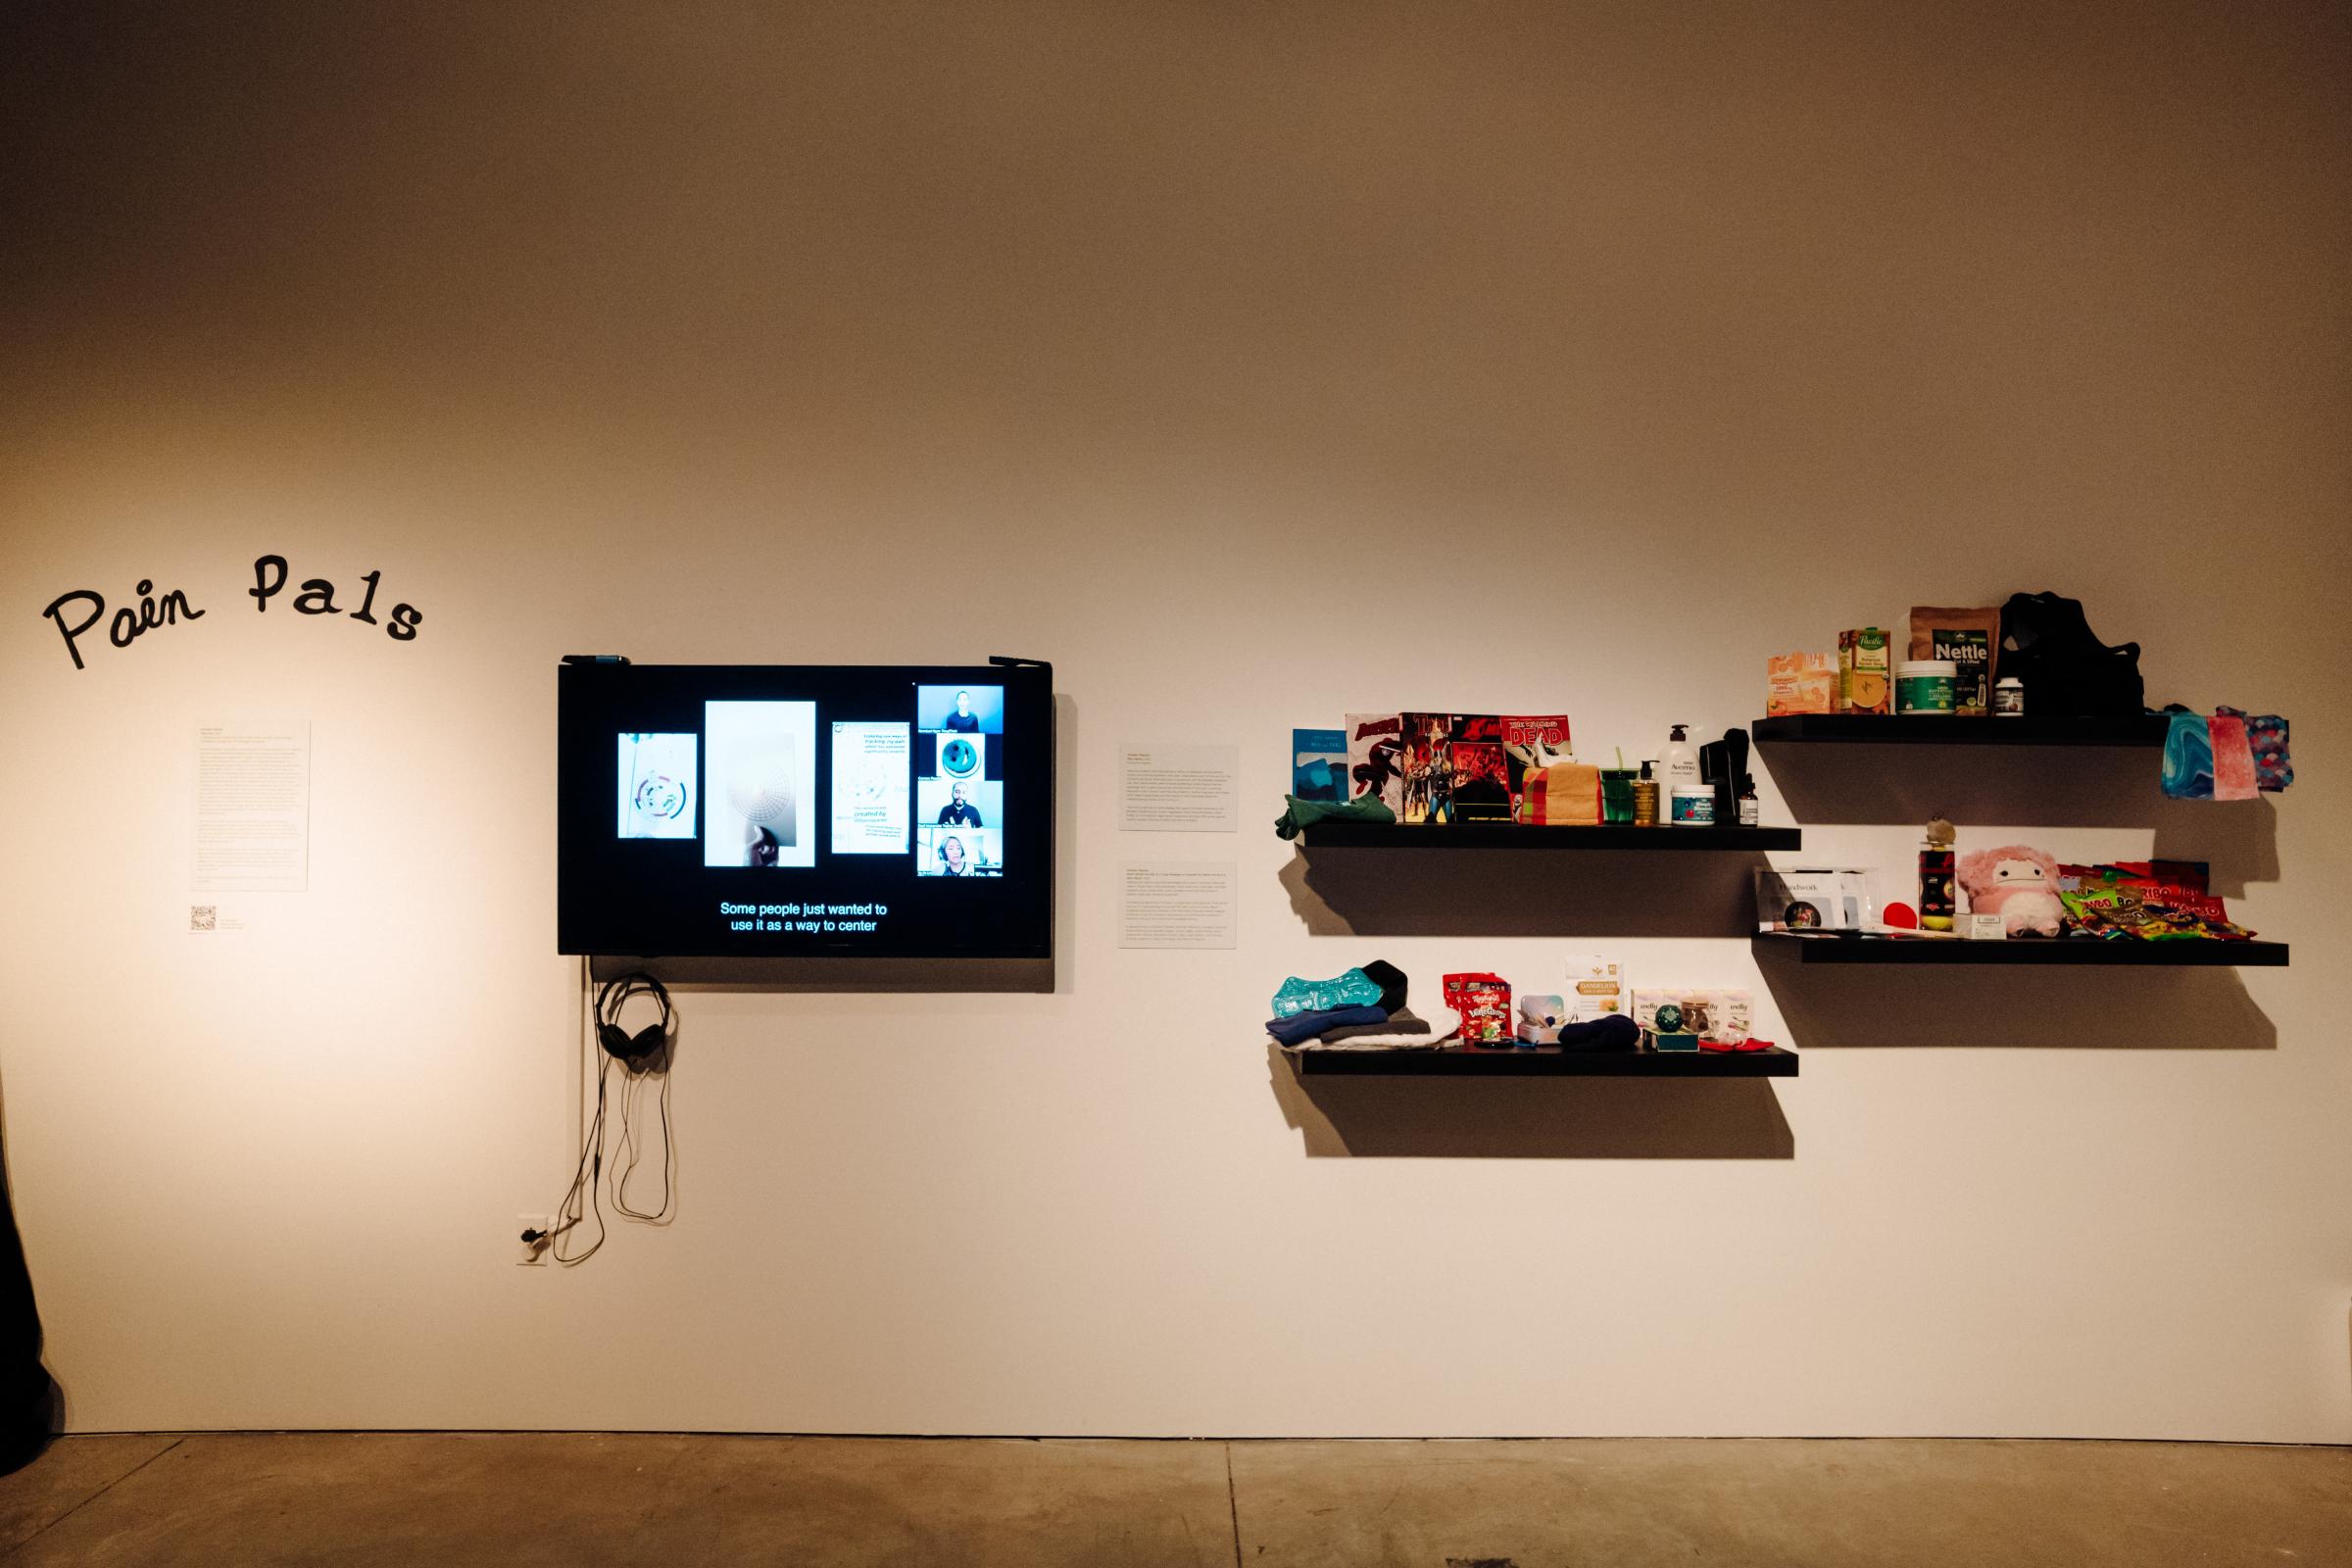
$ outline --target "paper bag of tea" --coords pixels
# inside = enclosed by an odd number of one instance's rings
[[[2000,610],[1996,608],[1915,607],[1910,611],[1908,658],[1914,661],[1951,661],[1956,666],[1954,713],[1979,714],[1987,713],[2000,638]]]

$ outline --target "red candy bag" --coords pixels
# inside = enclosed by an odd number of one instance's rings
[[[1515,1036],[1510,985],[1495,974],[1479,972],[1446,973],[1442,983],[1446,1004],[1462,1018],[1461,1039],[1472,1045],[1514,1045]]]

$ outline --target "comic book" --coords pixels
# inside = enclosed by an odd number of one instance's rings
[[[1301,800],[1339,804],[1348,799],[1348,738],[1346,731],[1329,729],[1294,729],[1293,754],[1294,774],[1292,794]]]
[[[1346,715],[1346,745],[1348,779],[1348,799],[1351,800],[1376,795],[1401,821],[1403,816],[1402,775],[1402,715],[1395,713]]]
[[[1452,820],[1450,784],[1451,714],[1411,712],[1402,714],[1402,806],[1398,820],[1408,824],[1446,824]]]
[[[1506,764],[1511,818],[1521,820],[1527,772],[1572,759],[1570,724],[1567,715],[1541,715],[1537,716],[1509,716],[1502,719],[1502,744]]]
[[[1457,822],[1510,822],[1513,814],[1503,741],[1504,719],[1494,715],[1454,715],[1451,726],[1447,753],[1451,818]]]

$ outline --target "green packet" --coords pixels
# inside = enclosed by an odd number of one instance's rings
[[[2162,905],[2149,904],[2134,888],[2105,884],[2075,890],[2060,890],[2059,900],[2079,931],[2098,937],[2168,941],[2245,940],[2254,934],[2230,922]]]
[[[2070,890],[2061,889],[2057,895],[2066,912],[2080,930],[2099,937],[2127,937],[2135,935],[2145,918],[2145,908],[2135,892],[2120,887],[2106,885]]]

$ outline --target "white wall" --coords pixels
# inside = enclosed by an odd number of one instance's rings
[[[2348,32],[2333,8],[1503,8],[1066,4],[1018,8],[288,8],[275,20],[49,17],[0,81],[18,125],[0,374],[0,662],[16,746],[0,1047],[10,1176],[73,1427],[559,1427],[1028,1433],[1911,1433],[2352,1440],[2352,1067],[2343,1025],[2348,358]],[[2070,857],[2208,854],[2249,923],[2297,945],[2288,971],[1790,987],[1763,991],[1805,1073],[1776,1087],[1488,1085],[1310,1099],[1284,1085],[1255,1030],[1276,982],[1370,958],[1551,981],[1563,954],[1608,947],[1654,982],[1754,982],[1737,865],[1561,866],[1558,892],[1426,868],[1402,895],[1298,862],[1271,834],[1290,727],[1394,705],[1572,713],[1588,756],[1756,715],[1765,655],[1935,603],[2048,586],[2084,598],[2102,634],[2140,639],[2152,697],[2287,712],[2304,782],[2275,806],[2163,806],[2149,758],[2023,761],[1871,790],[1816,760],[1807,789],[1842,804],[1807,850],[1900,866],[1934,804]],[[690,996],[675,1094],[684,1175],[675,1226],[623,1232],[578,1272],[512,1267],[512,1215],[553,1202],[576,1129],[575,969],[553,949],[553,666],[563,652],[612,649],[651,662],[1054,660],[1066,701],[1062,991],[1049,998]],[[311,891],[247,899],[249,931],[185,934],[190,726],[253,708],[310,715],[317,749]],[[1250,825],[1238,840],[1164,844],[1114,832],[1113,751],[1122,739],[1239,741]],[[1230,956],[1120,953],[1110,939],[1116,862],[1171,851],[1239,857],[1244,941]],[[414,645],[240,596],[262,552],[346,584],[369,569],[426,616]],[[144,576],[209,612],[74,671],[39,608],[70,587],[124,598]]]

